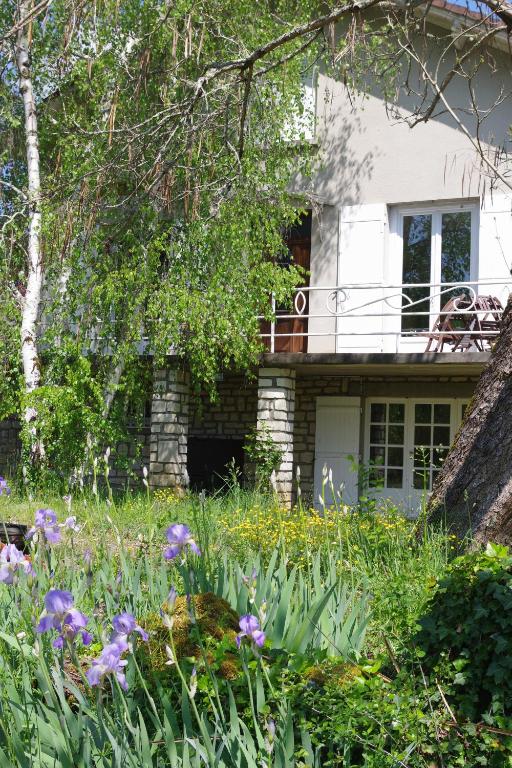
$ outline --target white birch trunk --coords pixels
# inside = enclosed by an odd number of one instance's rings
[[[37,345],[37,323],[40,309],[43,275],[41,248],[41,197],[39,147],[36,106],[33,89],[30,66],[30,46],[26,26],[18,31],[16,43],[16,62],[18,70],[20,91],[24,104],[29,203],[29,219],[27,261],[27,278],[26,289],[22,304],[21,339],[21,352],[26,393],[30,393],[39,386],[41,376]],[[30,4],[25,0],[21,0],[18,7],[20,19],[25,18],[30,10]],[[24,416],[28,423],[35,422],[37,414],[34,409],[28,409]],[[33,425],[34,445],[32,450],[36,450],[35,439],[36,429]]]

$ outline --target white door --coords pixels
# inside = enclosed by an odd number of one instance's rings
[[[336,493],[343,484],[342,503],[353,504],[358,501],[358,481],[357,472],[353,468],[353,460],[358,461],[360,450],[360,436],[361,402],[359,397],[317,397],[314,479],[315,505],[318,506],[319,495],[324,492],[326,505],[333,503],[332,492],[328,483],[323,488],[323,467],[332,470],[333,485]]]

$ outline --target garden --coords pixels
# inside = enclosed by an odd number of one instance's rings
[[[371,499],[362,499],[358,507],[307,508],[301,502],[291,511],[283,510],[274,496],[241,490],[235,482],[223,495],[186,494],[143,488],[118,497],[109,490],[72,497],[30,498],[1,481],[0,519],[28,524],[27,536],[4,545],[0,553],[0,765],[5,766],[50,766],[77,767],[252,766],[435,767],[512,765],[512,716],[510,672],[512,661],[512,559],[506,548],[493,545],[461,555],[464,543],[420,520],[407,520],[392,507],[377,509]]]

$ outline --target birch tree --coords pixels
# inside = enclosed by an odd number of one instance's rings
[[[41,247],[41,193],[39,143],[36,102],[33,88],[30,57],[30,21],[25,21],[30,15],[31,3],[27,0],[22,0],[18,6],[18,29],[16,37],[16,61],[19,77],[19,89],[24,109],[24,129],[26,148],[26,162],[28,185],[28,225],[27,272],[25,290],[20,294],[21,312],[21,355],[26,393],[34,391],[41,383],[41,372],[37,341],[37,326],[40,310],[43,281],[43,269]],[[43,443],[37,439],[37,412],[33,407],[27,407],[23,415],[31,435],[31,449],[33,454],[44,452]]]

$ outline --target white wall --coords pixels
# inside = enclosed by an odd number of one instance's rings
[[[456,200],[471,198],[481,201],[478,279],[509,278],[512,255],[507,252],[507,244],[512,242],[511,202],[508,194],[496,192],[491,196],[489,178],[482,174],[474,149],[448,114],[410,129],[405,122],[390,118],[377,86],[372,94],[348,94],[344,85],[320,73],[318,80],[317,107],[317,136],[321,166],[314,180],[314,194],[325,203],[319,216],[314,217],[310,284],[314,286],[342,284],[348,282],[375,282],[398,270],[385,259],[396,259],[397,255],[389,246],[389,232],[384,215],[382,236],[376,235],[375,206],[387,207],[401,204]],[[492,105],[501,88],[512,91],[511,61],[499,56],[502,66],[494,73],[483,67],[473,83],[481,106]],[[486,122],[484,136],[492,144],[508,143],[509,126],[512,121],[511,103],[507,98]],[[470,104],[467,84],[460,79],[452,83],[448,93],[449,101],[460,111],[470,131],[474,131],[474,119],[465,111]],[[343,348],[379,351],[382,340],[377,337],[382,321],[375,326],[375,339],[371,342],[343,341]],[[335,351],[334,339],[330,337],[310,337],[308,351]],[[310,331],[333,331],[334,319],[310,320]],[[312,314],[325,311],[325,294],[312,293],[310,305]],[[411,113],[411,99],[403,94],[397,109],[403,117]],[[369,220],[366,234],[361,225],[347,224],[356,220],[351,212],[360,211],[359,221]],[[506,300],[506,289],[496,287],[494,294]],[[345,326],[350,332],[350,324],[345,320]]]

